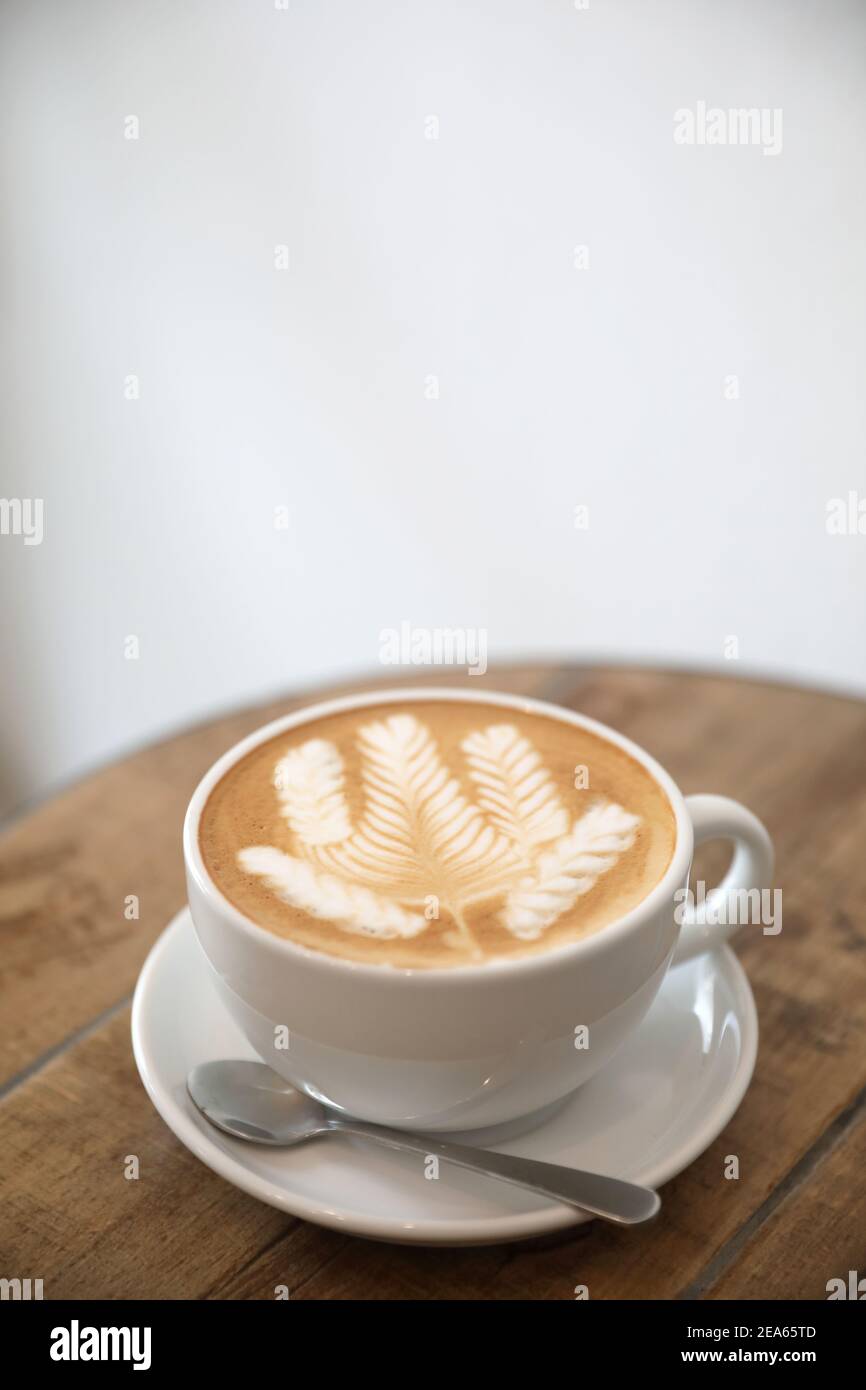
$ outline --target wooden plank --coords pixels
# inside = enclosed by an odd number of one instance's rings
[[[819,1137],[833,1107],[820,1104],[821,1093],[844,1051],[844,1038],[834,1037],[812,1091],[798,1090],[787,1104],[785,1081],[792,1063],[784,1048],[765,1049],[755,1083],[737,1117],[708,1153],[664,1190],[665,1208],[660,1222],[647,1232],[625,1233],[598,1226],[549,1248],[436,1251],[394,1248],[319,1231],[260,1206],[204,1169],[169,1133],[144,1094],[130,1056],[126,1012],[8,1097],[2,1109],[5,1172],[0,1241],[10,1268],[42,1271],[52,1297],[273,1297],[276,1285],[285,1284],[294,1298],[488,1297],[571,1298],[576,1284],[587,1284],[591,1297],[671,1297],[689,1285],[785,1174],[803,1133]],[[790,1022],[784,996],[760,998],[766,1031],[775,1038]],[[737,1183],[724,1182],[723,1167],[729,1153],[738,1154],[742,1175]],[[136,1184],[123,1179],[123,1164],[128,1154],[138,1155],[142,1176]],[[811,1052],[815,1037],[807,1030],[799,1044]],[[794,1123],[808,1116],[807,1131]]]
[[[197,1298],[241,1263],[247,1251],[263,1249],[297,1222],[241,1193],[211,1173],[174,1138],[148,1100],[135,1071],[129,1039],[129,1010],[125,1010],[100,1032],[87,1039],[7,1098],[0,1108],[3,1133],[2,1248],[4,1271],[44,1280],[45,1298]],[[129,1156],[139,1159],[139,1179],[124,1177]]]
[[[763,1034],[755,1081],[740,1112],[708,1153],[665,1190],[665,1211],[660,1225],[644,1233],[619,1233],[598,1225],[582,1238],[542,1255],[520,1248],[493,1273],[489,1254],[404,1251],[387,1257],[376,1249],[343,1251],[299,1291],[298,1297],[369,1297],[369,1287],[391,1290],[382,1296],[447,1296],[447,1289],[484,1287],[494,1297],[569,1297],[576,1283],[587,1283],[591,1297],[675,1297],[690,1286],[810,1148],[866,1081],[866,946],[861,927],[866,868],[858,850],[866,818],[866,721],[862,705],[847,704],[815,734],[815,696],[796,692],[780,703],[773,688],[746,690],[765,761],[742,753],[709,759],[703,746],[687,768],[691,741],[681,738],[663,757],[688,787],[737,792],[769,820],[779,841],[779,879],[785,894],[783,934],[776,938],[748,932],[741,948],[755,985]],[[654,701],[651,721],[640,703],[627,714],[622,690],[616,711],[600,710],[602,717],[646,728],[632,729],[647,745],[664,714],[664,701]],[[803,787],[808,800],[808,835],[802,834],[800,805],[791,790]],[[731,1153],[740,1159],[740,1179],[727,1181],[724,1164]],[[700,718],[705,733],[720,714],[704,705]],[[595,704],[592,685],[580,691],[582,709]]]
[[[843,1134],[806,1180],[796,1186],[758,1225],[754,1234],[737,1249],[736,1256],[710,1284],[706,1294],[714,1299],[828,1299],[830,1280],[842,1280],[849,1298],[852,1286],[864,1280],[857,1297],[866,1300],[866,1104],[862,1099]],[[838,1295],[840,1286],[834,1284],[831,1291]]]
[[[130,993],[149,947],[185,899],[180,837],[185,808],[198,780],[221,753],[254,729],[302,704],[338,693],[331,690],[230,715],[144,750],[80,782],[22,819],[0,840],[0,1087]],[[520,667],[476,678],[451,674],[388,680],[387,684],[444,684],[489,685],[524,694],[543,692],[545,677],[536,670]],[[130,894],[139,898],[139,919],[129,921],[124,914]]]
[[[629,732],[664,761],[686,790],[715,790],[737,795],[767,820],[777,840],[785,926],[779,938],[748,929],[739,949],[755,986],[762,1032],[756,1078],[737,1116],[707,1153],[665,1189],[663,1217],[651,1230],[627,1233],[595,1226],[554,1245],[441,1252],[382,1246],[306,1226],[261,1206],[213,1176],[175,1141],[151,1107],[132,1064],[125,1012],[115,1015],[14,1089],[2,1105],[4,1193],[0,1213],[0,1250],[24,1276],[45,1278],[48,1297],[273,1297],[276,1284],[286,1284],[293,1298],[490,1297],[572,1298],[575,1284],[587,1284],[592,1298],[670,1297],[710,1287],[712,1296],[755,1297],[781,1254],[793,1261],[799,1244],[787,1236],[823,1219],[827,1237],[803,1238],[800,1275],[777,1271],[770,1296],[804,1296],[819,1285],[831,1255],[866,1273],[866,1257],[844,1231],[845,1207],[863,1232],[862,1125],[808,1170],[828,1130],[866,1087],[866,949],[862,905],[866,891],[866,705],[825,695],[707,678],[642,672],[522,672],[488,677],[493,687],[523,681],[525,693],[545,693]],[[8,1074],[32,1063],[129,992],[143,954],[183,895],[177,839],[183,808],[194,781],[224,746],[276,713],[274,707],[237,716],[177,738],[95,776],[23,821],[0,852],[0,924],[4,942],[0,982],[7,1004],[0,1040]],[[143,920],[127,924],[116,903],[139,890]],[[139,1182],[123,1179],[123,1157],[134,1152],[143,1163]],[[723,1166],[729,1153],[739,1156],[740,1178],[727,1182]],[[781,1183],[785,1201],[768,1202]]]

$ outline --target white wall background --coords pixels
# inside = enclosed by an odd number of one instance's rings
[[[570,0],[291,0],[287,13],[264,0],[8,0],[2,14],[3,408],[1,496],[44,498],[44,543],[2,535],[2,802],[8,807],[163,729],[270,692],[377,666],[380,629],[401,623],[488,628],[491,661],[527,652],[698,664],[866,690],[866,536],[827,535],[827,499],[866,489],[866,292],[863,144],[866,127],[866,7],[856,1],[592,0],[584,12]],[[675,145],[673,112],[698,103],[783,108],[783,151]],[[728,635],[739,638],[739,667],[723,659]],[[140,376],[140,400],[124,399],[127,375]],[[140,660],[123,659],[127,635],[139,636]],[[589,506],[589,530],[574,530],[576,505]],[[289,271],[274,268],[277,244],[290,247]],[[290,507],[289,531],[273,528],[277,506]],[[574,269],[574,246],[589,247],[589,269]],[[140,118],[140,139],[124,139],[126,116]],[[739,376],[740,399],[725,399],[725,377]],[[439,377],[440,399],[426,399],[427,376]]]

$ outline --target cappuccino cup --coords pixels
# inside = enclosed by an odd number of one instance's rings
[[[182,835],[191,916],[218,994],[258,1055],[294,1086],[339,1112],[384,1125],[430,1133],[500,1126],[545,1111],[599,1071],[646,1015],[669,969],[721,944],[735,931],[742,894],[771,888],[774,852],[766,829],[750,811],[724,796],[683,796],[667,772],[642,748],[598,722],[540,701],[496,693],[421,688],[370,693],[321,703],[275,721],[233,747],[207,773],[191,798]],[[685,895],[695,845],[717,838],[733,842],[733,862],[718,889],[696,906]]]

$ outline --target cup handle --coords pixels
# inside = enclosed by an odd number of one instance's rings
[[[772,841],[762,822],[741,804],[726,797],[714,795],[695,795],[684,798],[693,824],[695,845],[714,839],[725,839],[733,842],[735,849],[733,860],[727,874],[719,886],[708,893],[705,902],[695,906],[689,900],[683,905],[681,933],[671,961],[676,966],[703,952],[715,949],[733,935],[742,923],[737,894],[771,888],[774,860]],[[718,912],[723,901],[727,910]],[[719,914],[723,921],[712,920]]]

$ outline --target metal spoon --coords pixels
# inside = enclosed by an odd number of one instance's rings
[[[436,1137],[412,1134],[342,1116],[298,1091],[263,1063],[240,1060],[221,1060],[202,1064],[191,1069],[186,1083],[193,1102],[213,1125],[237,1138],[285,1148],[317,1136],[338,1133],[357,1135],[388,1147],[439,1157],[461,1167],[532,1190],[619,1225],[633,1225],[652,1219],[660,1209],[660,1199],[656,1191],[615,1178],[516,1156],[456,1144]]]

